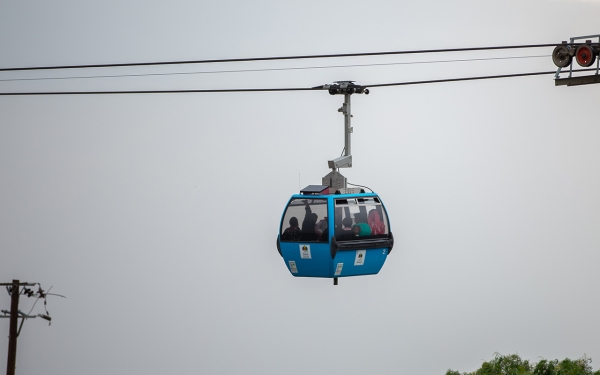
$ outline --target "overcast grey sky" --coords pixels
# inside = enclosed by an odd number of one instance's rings
[[[599,86],[555,87],[551,75],[523,78],[374,89],[370,95],[353,96],[354,168],[344,172],[350,182],[369,186],[383,197],[397,244],[379,275],[341,279],[336,288],[329,279],[293,278],[274,247],[280,218],[288,197],[328,173],[326,161],[340,154],[343,147],[343,117],[336,111],[343,99],[320,92],[157,95],[0,97],[0,283],[18,279],[38,282],[69,298],[48,300],[52,326],[39,319],[27,322],[19,339],[18,374],[364,374],[440,375],[450,368],[469,372],[496,353],[517,353],[529,359],[590,356],[599,366],[600,165]],[[560,42],[573,36],[599,33],[600,1],[484,0],[378,1],[169,1],[0,1],[0,67],[131,62],[364,52]],[[406,62],[496,57],[541,56],[514,60],[144,77],[0,82],[0,91],[28,91],[276,87],[310,87],[348,78],[366,84],[556,69],[546,49],[339,59],[39,72],[0,72],[0,79],[181,72]],[[0,365],[6,362],[8,319],[0,322]],[[9,295],[0,292],[0,309],[9,308]],[[22,300],[21,310],[28,310],[32,301]]]

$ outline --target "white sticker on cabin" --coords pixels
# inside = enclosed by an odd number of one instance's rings
[[[343,266],[343,263],[338,263],[336,269],[334,276],[335,274],[335,276],[339,276],[341,274]]]
[[[295,261],[290,260],[289,262],[290,270],[293,273],[298,273],[298,272]]]
[[[310,245],[300,244],[299,247],[300,251],[300,255],[302,259],[311,259],[311,256]]]
[[[356,254],[355,259],[354,266],[360,266],[364,264],[366,254],[366,250],[356,250]]]

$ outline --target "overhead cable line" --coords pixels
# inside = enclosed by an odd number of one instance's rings
[[[544,75],[551,74],[555,74],[557,71],[547,71],[543,72],[537,72],[521,73],[511,74],[497,75],[485,76],[471,77],[455,78],[432,80],[414,81],[391,83],[364,85],[364,87],[372,88],[373,87],[381,87],[396,86],[413,85],[422,84],[437,83],[452,82],[465,81],[482,80],[489,79],[510,78],[528,76]]]
[[[136,77],[161,76],[186,75],[224,73],[260,72],[273,71],[305,70],[316,69],[345,68],[354,67],[388,66],[401,65],[412,65],[438,63],[470,62],[477,61],[502,60],[547,57],[552,55],[535,55],[531,56],[520,56],[504,57],[484,58],[462,59],[425,61],[386,63],[360,64],[321,66],[298,67],[278,68],[250,69],[226,70],[212,71],[186,72],[155,73],[133,74],[107,75],[81,76],[57,77],[23,78],[0,79],[0,82],[29,81],[56,80],[79,79],[113,78]]]
[[[248,92],[272,92],[295,91],[305,91],[328,90],[322,85],[320,86],[305,88],[249,88],[227,89],[197,89],[175,90],[151,90],[107,91],[70,91],[48,92],[0,92],[0,96],[29,96],[52,95],[102,95],[125,94],[166,94],[189,93],[219,93]],[[543,72],[537,72],[521,73],[498,75],[470,77],[454,78],[431,80],[414,81],[361,85],[361,87],[368,88],[412,85],[438,83],[481,80],[532,76],[556,74],[556,71],[545,71]],[[573,72],[595,71],[595,68],[573,70]]]
[[[393,51],[358,53],[332,54],[265,57],[240,58],[173,61],[149,62],[125,63],[101,64],[68,65],[50,66],[19,67],[11,68],[0,68],[0,71],[20,71],[43,70],[72,69],[121,67],[142,66],[171,65],[194,64],[220,63],[239,62],[262,61],[285,60],[328,58],[375,56],[411,54],[437,53],[450,52],[460,52],[490,50],[519,49],[531,48],[552,47],[559,45],[555,43],[549,44],[535,44],[521,45],[480,47],[458,48],[419,50]]]
[[[300,91],[323,90],[321,86],[314,88],[258,88],[236,89],[201,89],[167,90],[137,90],[115,91],[75,91],[53,92],[6,92],[0,93],[0,96],[17,96],[40,95],[87,95],[118,94],[165,94],[188,93],[215,93],[238,92],[269,92],[292,91]]]

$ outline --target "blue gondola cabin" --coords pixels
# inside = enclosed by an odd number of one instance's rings
[[[327,186],[311,185],[291,197],[283,214],[277,239],[277,248],[291,274],[300,277],[312,277],[333,278],[337,284],[337,278],[363,275],[378,274],[392,249],[394,241],[385,207],[376,193],[367,193],[357,188],[331,189]]]

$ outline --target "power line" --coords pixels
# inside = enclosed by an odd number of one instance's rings
[[[522,73],[499,75],[486,76],[472,77],[456,78],[444,79],[433,80],[415,81],[392,83],[374,84],[364,86],[369,88],[376,87],[403,86],[408,85],[426,84],[433,83],[442,83],[449,82],[468,81],[490,79],[509,78],[542,75],[555,74],[557,71],[546,71],[544,72],[536,72]]]
[[[547,71],[543,72],[539,72],[519,73],[499,75],[483,76],[474,77],[454,78],[433,80],[415,81],[393,83],[373,84],[363,86],[369,88],[378,87],[401,86],[423,84],[452,82],[469,81],[491,79],[507,78],[511,78],[529,76],[545,75],[552,74],[556,74],[556,71]],[[597,68],[590,68],[586,69],[581,69],[573,70],[573,72],[595,71]]]
[[[189,72],[156,73],[134,74],[108,75],[80,76],[58,77],[23,78],[0,79],[0,82],[29,81],[56,80],[79,79],[113,78],[134,77],[161,76],[186,75],[224,73],[258,72],[273,71],[303,70],[339,68],[358,67],[386,66],[403,65],[413,65],[420,64],[441,63],[468,62],[479,61],[502,60],[547,57],[552,55],[534,55],[532,56],[521,56],[503,57],[485,58],[463,59],[442,60],[407,62],[385,63],[361,64],[321,66],[298,67],[280,68],[248,69],[228,70],[211,71]]]
[[[223,93],[246,92],[273,92],[296,91],[311,91],[328,90],[324,86],[320,86],[305,88],[248,88],[226,89],[198,89],[176,90],[134,90],[112,91],[73,91],[51,92],[0,92],[0,96],[29,96],[52,95],[102,95],[125,94],[166,94],[189,93]],[[497,75],[469,77],[440,79],[434,80],[411,81],[403,82],[374,84],[360,85],[361,87],[366,88],[400,86],[437,83],[468,81],[505,78],[509,78],[555,74],[557,71],[546,71],[542,72],[536,72],[520,73]],[[583,69],[573,70],[573,72],[596,71],[596,68]]]
[[[520,49],[529,48],[554,47],[560,44],[552,43],[554,44],[534,44],[522,45],[500,46],[477,47],[461,48],[440,49],[418,50],[396,51],[357,53],[333,54],[285,56],[269,57],[240,58],[224,59],[190,60],[180,61],[143,62],[133,63],[95,64],[71,65],[49,66],[20,67],[12,68],[0,68],[0,71],[19,71],[42,70],[72,69],[93,68],[123,67],[140,66],[170,65],[193,64],[221,63],[238,62],[262,61],[285,60],[351,57],[378,56],[389,55],[414,54],[475,51],[488,50]]]
[[[315,88],[259,88],[237,89],[200,89],[178,90],[142,90],[120,91],[76,91],[54,92],[8,92],[0,93],[0,96],[17,96],[40,95],[91,95],[114,94],[161,94],[184,93],[215,93],[238,92],[269,92],[292,91],[299,91],[322,90],[324,89],[320,86]]]

